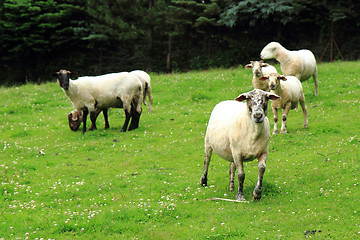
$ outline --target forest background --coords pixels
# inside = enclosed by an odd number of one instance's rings
[[[318,60],[358,60],[360,56],[360,10],[360,0],[344,0],[340,1],[320,0],[315,1],[307,0],[246,0],[242,1],[226,0],[89,0],[0,0],[0,85],[11,85],[29,82],[41,83],[49,80],[51,72],[64,68],[76,71],[83,75],[96,75],[112,72],[127,71],[138,69],[155,72],[165,72],[184,71],[243,65],[250,60],[258,60],[261,49],[270,41],[277,41],[289,49],[309,49],[313,51]]]

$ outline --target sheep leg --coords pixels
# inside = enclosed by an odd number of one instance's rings
[[[234,185],[235,173],[236,167],[234,163],[235,162],[231,162],[229,168],[229,177],[230,175],[229,182],[229,191],[233,191],[234,189]]]
[[[149,98],[149,107],[148,112],[150,113],[152,112],[153,98],[151,92],[152,92],[151,87],[152,86],[148,86],[147,94]]]
[[[245,173],[243,167],[243,163],[241,159],[236,159],[238,160],[234,160],[236,167],[238,171],[238,178],[239,184],[238,189],[238,193],[236,197],[236,200],[241,201],[246,201],[246,200],[243,193],[243,185],[245,177]]]
[[[272,105],[273,116],[274,122],[274,126],[273,135],[278,134],[278,128],[277,124],[278,120],[278,110],[273,106]]]
[[[287,133],[286,126],[287,117],[291,107],[291,103],[289,102],[288,102],[283,109],[282,118],[281,129],[281,133]]]
[[[302,106],[304,120],[303,129],[306,129],[308,125],[307,109],[306,105],[305,104],[305,99],[303,95],[301,99],[300,98],[300,102],[301,108]]]
[[[127,110],[124,109],[125,113],[125,116],[126,118],[123,126],[121,132],[126,132],[131,116],[131,113]]]
[[[131,112],[131,122],[128,130],[130,131],[135,129],[139,127],[140,115],[141,117],[141,111],[139,114],[136,110],[135,107],[132,107]]]
[[[257,183],[253,192],[253,200],[259,200],[261,199],[262,191],[263,191],[262,184],[263,176],[265,172],[266,168],[266,162],[268,154],[269,153],[262,153],[258,159],[258,178]]]
[[[105,129],[108,129],[109,128],[108,115],[108,109],[104,109],[103,111],[103,115],[105,120]]]
[[[148,83],[145,83],[145,88],[143,92],[143,103],[146,107],[147,104],[146,103],[146,98],[148,91]]]
[[[200,184],[203,186],[207,186],[207,178],[208,170],[212,154],[212,149],[209,145],[205,143],[205,153],[204,164],[202,176],[200,180]]]
[[[89,113],[91,114],[90,115],[91,125],[89,129],[89,131],[97,130],[96,124],[96,120],[99,113],[99,111],[97,114],[97,111],[93,111]]]
[[[88,113],[88,109],[85,109],[83,112],[83,129],[82,133],[85,133],[86,131],[86,122]]]
[[[314,82],[315,92],[315,96],[318,96],[318,85],[317,74],[317,70],[316,70],[313,76],[312,75]]]

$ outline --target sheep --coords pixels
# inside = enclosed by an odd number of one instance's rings
[[[272,93],[276,94],[282,98],[271,102],[271,105],[274,117],[274,127],[273,134],[278,134],[277,122],[278,120],[278,114],[277,110],[281,108],[282,110],[282,114],[281,133],[286,133],[286,123],[288,114],[290,110],[296,108],[299,101],[303,111],[304,122],[302,128],[306,129],[308,125],[307,110],[305,103],[305,99],[302,88],[301,82],[294,76],[285,76],[273,73],[268,76],[259,78],[262,81],[269,81],[269,87]]]
[[[149,100],[149,107],[148,111],[149,113],[152,112],[152,108],[153,100],[152,95],[151,80],[149,75],[145,72],[141,70],[135,70],[130,72],[130,73],[135,75],[139,78],[143,85],[144,92],[143,101],[144,105],[146,105],[146,96],[148,96]]]
[[[252,68],[253,75],[252,84],[254,88],[260,89],[265,91],[269,91],[268,87],[268,83],[264,81],[260,81],[259,78],[263,76],[266,76],[271,73],[277,73],[277,72],[276,68],[269,64],[261,60],[262,61],[250,61],[250,64],[245,65],[245,68]]]
[[[317,67],[315,58],[313,54],[310,50],[306,50],[290,51],[285,48],[277,42],[271,42],[264,47],[261,52],[259,56],[263,59],[275,59],[280,62],[280,67],[283,75],[288,76],[293,76],[297,77],[301,81],[306,81],[312,76],[314,81],[315,91],[315,96],[318,96],[318,88],[317,71]]]
[[[238,171],[238,177],[239,185],[236,200],[241,201],[245,201],[243,190],[243,184],[245,177],[243,162],[250,161],[258,158],[258,179],[253,194],[253,200],[260,200],[262,192],[262,181],[266,166],[266,162],[268,155],[268,148],[270,137],[270,128],[267,113],[268,99],[275,100],[280,97],[275,94],[257,89],[251,91],[240,95],[233,101],[229,100],[218,103],[214,108],[211,114],[208,124],[204,141],[205,143],[205,155],[203,172],[200,181],[201,186],[207,186],[207,177],[210,160],[213,151],[218,155],[225,160],[230,161],[230,190],[234,189],[234,172],[236,167]],[[242,103],[245,99],[248,103]]]
[[[132,130],[138,127],[142,109],[141,108],[141,103],[143,100],[143,90],[141,81],[134,75],[127,72],[106,74],[106,75],[87,77],[81,77],[76,80],[69,79],[72,78],[77,77],[78,73],[65,70],[61,70],[52,74],[57,78],[60,86],[69,99],[73,104],[74,108],[79,111],[83,111],[83,133],[86,132],[86,121],[88,113],[90,112],[90,118],[92,123],[90,131],[96,129],[96,119],[97,115],[96,111],[106,109],[110,107],[123,108],[126,116],[124,124],[121,131],[126,132],[131,117],[131,121],[128,131]]]
[[[153,101],[151,93],[151,90],[150,77],[146,72],[139,70],[135,70],[129,73],[132,74],[138,77],[142,84],[143,89],[145,89],[143,97],[144,97],[143,101],[144,105],[146,105],[146,101],[145,100],[146,96],[149,96],[149,101],[150,103],[149,108],[149,112],[153,111],[152,110],[152,105]],[[71,130],[76,131],[78,130],[83,120],[82,117],[83,113],[82,111],[78,111],[75,109],[68,114],[68,118],[69,126]],[[103,110],[96,109],[96,114],[95,121],[102,110],[104,115],[105,123],[105,129],[109,129],[108,114],[108,109],[101,109]],[[94,128],[91,125],[90,129]]]

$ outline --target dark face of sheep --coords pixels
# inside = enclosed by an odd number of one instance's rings
[[[61,88],[62,87],[64,90],[68,90],[69,88],[70,77],[71,78],[76,78],[78,74],[77,72],[72,72],[65,70],[61,70],[58,72],[56,72],[51,75],[55,77],[59,80],[58,81]]]
[[[274,100],[278,100],[276,99],[281,98],[275,94],[268,92],[263,91],[258,89],[254,89],[253,91],[239,95],[235,100],[238,101],[242,101],[247,100],[248,109],[250,114],[250,116],[255,123],[262,123],[267,115],[268,111],[268,101],[269,99]]]
[[[68,114],[68,116],[69,126],[72,131],[77,131],[79,128],[81,124],[82,120],[82,112],[77,111],[73,111]]]

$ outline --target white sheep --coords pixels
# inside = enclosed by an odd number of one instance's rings
[[[73,104],[74,108],[79,111],[83,111],[83,132],[86,132],[86,121],[88,113],[90,112],[90,118],[93,126],[89,130],[96,129],[96,111],[106,109],[111,107],[120,108],[124,108],[126,118],[122,130],[124,132],[126,131],[131,117],[131,122],[128,130],[132,130],[138,127],[141,111],[141,103],[143,100],[143,90],[141,81],[134,75],[127,72],[106,74],[106,75],[86,77],[81,77],[76,80],[71,80],[70,78],[76,77],[78,73],[65,70],[61,70],[53,74],[58,80],[60,85],[65,93]]]
[[[148,95],[150,104],[149,107],[149,112],[153,111],[152,110],[152,106],[153,100],[151,92],[151,86],[150,77],[146,72],[139,70],[135,70],[129,73],[132,74],[138,77],[142,84],[144,94],[143,97],[144,97],[143,102],[146,105],[145,99]],[[77,131],[83,121],[83,112],[75,109],[69,113],[68,116],[68,120],[70,129],[74,131]],[[100,113],[103,112],[105,123],[105,129],[109,129],[108,113],[108,109],[104,108],[102,109],[96,109],[96,114],[95,121]],[[94,129],[93,123],[90,128],[90,129]]]
[[[250,61],[250,64],[245,65],[245,68],[252,68],[253,75],[252,84],[254,88],[260,89],[265,91],[269,91],[268,86],[268,82],[264,81],[260,81],[259,78],[263,76],[267,76],[271,73],[277,73],[277,71],[275,67],[267,63],[264,63],[264,61]]]
[[[304,120],[303,126],[304,130],[308,125],[307,110],[305,103],[305,99],[301,83],[295,76],[285,76],[277,74],[271,74],[266,77],[261,77],[260,80],[267,81],[269,82],[269,87],[272,93],[276,94],[281,97],[279,100],[273,101],[272,100],[271,105],[274,117],[274,127],[273,134],[278,134],[277,122],[278,120],[278,109],[282,109],[282,114],[281,133],[286,133],[286,123],[288,114],[290,110],[296,108],[299,102],[302,108]]]
[[[274,100],[280,98],[275,94],[257,89],[254,89],[253,91],[241,94],[233,101],[225,101],[221,102],[215,106],[211,114],[208,124],[205,139],[205,155],[203,173],[200,182],[202,186],[207,186],[207,177],[210,160],[213,151],[218,155],[224,159],[231,162],[230,167],[230,190],[234,189],[234,177],[235,165],[238,171],[238,177],[239,185],[238,192],[236,199],[240,201],[245,201],[243,190],[243,183],[245,178],[245,174],[243,166],[243,162],[255,160],[253,159],[258,158],[258,179],[253,194],[253,200],[260,200],[262,191],[262,181],[266,166],[266,162],[268,155],[268,148],[270,137],[270,128],[267,116],[267,107],[269,99]],[[245,99],[248,103],[242,103]]]
[[[140,80],[142,82],[144,91],[143,92],[144,96],[143,97],[143,102],[145,106],[146,104],[146,96],[148,96],[149,100],[149,107],[148,111],[149,113],[152,112],[153,99],[152,96],[151,79],[149,75],[145,72],[141,70],[135,70],[130,72],[130,73],[136,75]]]
[[[290,51],[285,48],[277,42],[271,42],[262,49],[260,56],[263,59],[275,59],[280,62],[280,67],[283,75],[288,76],[293,76],[297,77],[301,81],[306,81],[312,76],[314,81],[315,89],[315,96],[318,96],[318,91],[317,68],[316,61],[314,55],[310,50],[306,50]]]

